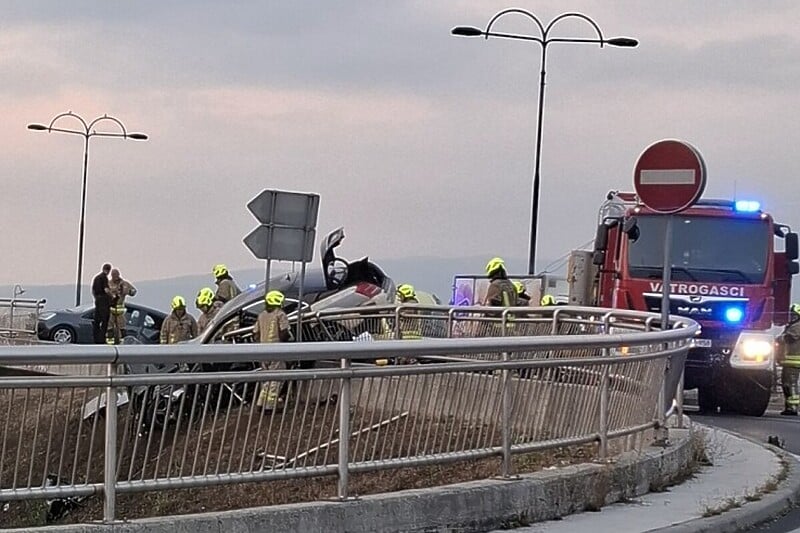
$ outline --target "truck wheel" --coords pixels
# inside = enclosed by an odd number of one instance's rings
[[[746,416],[762,416],[768,407],[771,395],[771,376],[754,373],[747,375],[740,373],[734,373],[728,377],[728,385],[725,392],[725,406],[730,410]]]

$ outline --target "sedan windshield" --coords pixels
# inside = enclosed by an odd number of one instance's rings
[[[694,216],[675,216],[673,222],[671,260],[673,281],[688,281],[749,284],[764,282],[771,235],[767,221],[758,219],[743,219]],[[630,275],[635,278],[660,279],[663,265],[663,247],[667,218],[663,216],[643,216],[638,219],[640,235],[636,241],[629,243],[628,263]]]

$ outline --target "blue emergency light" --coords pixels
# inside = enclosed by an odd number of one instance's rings
[[[743,310],[739,307],[730,307],[725,310],[725,318],[727,322],[732,323],[736,323],[740,322],[743,318],[744,314]]]
[[[752,213],[760,211],[760,203],[756,201],[748,200],[737,200],[735,203],[735,209],[737,212],[748,213]]]

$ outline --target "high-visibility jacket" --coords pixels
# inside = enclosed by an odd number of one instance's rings
[[[517,297],[516,288],[509,279],[498,278],[491,281],[487,291],[485,305],[500,307],[515,307],[517,304]]]
[[[230,277],[217,280],[216,283],[218,287],[214,298],[224,304],[239,295],[241,291],[234,281]]]
[[[782,335],[782,340],[784,341],[786,348],[786,355],[782,363],[783,366],[798,368],[800,368],[800,319],[797,319],[786,326]]]
[[[265,310],[260,313],[254,326],[253,335],[262,343],[270,343],[281,342],[283,336],[288,334],[290,326],[286,313],[281,309],[277,309]]]
[[[133,285],[127,281],[121,278],[117,280],[109,279],[109,293],[111,298],[112,306],[110,310],[112,314],[121,315],[125,313],[125,307],[124,303],[127,296],[135,296],[137,291]]]
[[[213,319],[217,314],[222,307],[223,306],[222,302],[214,301],[207,311],[201,313],[200,317],[197,320],[198,326],[198,330],[201,332],[205,330],[208,325]]]
[[[197,323],[194,317],[185,311],[180,317],[173,311],[163,322],[160,334],[160,340],[161,344],[172,344],[192,339],[198,335]]]

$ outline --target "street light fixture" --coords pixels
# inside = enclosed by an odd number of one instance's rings
[[[17,284],[14,286],[13,293],[13,298],[15,299],[26,292],[24,288],[21,285]]]
[[[589,17],[580,13],[565,13],[556,17],[545,26],[534,14],[524,9],[510,8],[499,12],[490,20],[485,30],[470,26],[459,26],[452,29],[451,33],[457,36],[472,37],[483,36],[487,39],[491,37],[495,37],[536,42],[541,46],[541,67],[537,117],[537,128],[534,171],[532,198],[532,207],[528,274],[535,274],[535,264],[539,199],[541,146],[543,122],[543,113],[546,70],[545,72],[547,46],[551,43],[581,43],[598,44],[601,48],[605,45],[620,47],[636,47],[639,42],[635,39],[624,37],[617,37],[609,39],[605,39],[598,25]],[[511,13],[524,15],[533,21],[540,32],[540,36],[491,32],[493,24],[501,17]],[[556,24],[567,18],[577,18],[590,24],[597,34],[597,38],[553,38],[549,37],[550,32]]]
[[[48,125],[33,123],[26,126],[30,130],[74,134],[83,136],[85,140],[84,147],[80,223],[79,228],[79,239],[77,269],[76,296],[76,306],[80,306],[84,248],[87,177],[89,140],[93,137],[113,137],[137,140],[148,140],[148,135],[141,133],[129,133],[121,121],[113,117],[106,115],[97,118],[88,123],[78,115],[69,111],[55,116]],[[65,117],[74,118],[80,122],[82,129],[75,129],[57,128],[53,125],[60,119]],[[111,121],[119,127],[119,132],[94,131],[94,125],[104,121]]]

